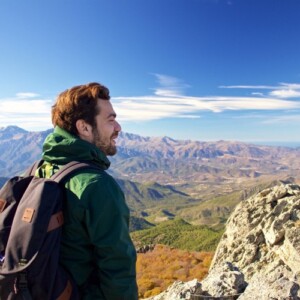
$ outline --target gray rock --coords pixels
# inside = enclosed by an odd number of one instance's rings
[[[261,275],[257,275],[252,278],[251,282],[245,291],[237,300],[251,300],[255,299],[264,300],[277,299],[284,300],[299,299],[299,285],[296,283],[285,277],[279,278],[274,281]]]
[[[282,183],[277,186],[267,189],[248,199],[239,203],[228,220],[225,232],[218,246],[207,277],[201,283],[196,280],[171,287],[165,292],[156,297],[148,298],[148,300],[166,300],[189,299],[191,294],[211,296],[217,299],[229,299],[225,296],[240,294],[238,300],[300,300],[300,189],[299,185]]]
[[[172,284],[167,290],[162,293],[158,295],[153,297],[147,298],[149,300],[175,300],[190,299],[191,295],[191,293],[195,293],[196,291],[200,291],[201,293],[201,284],[195,279],[193,280],[188,282],[177,281]]]
[[[219,267],[214,268],[205,279],[201,282],[202,286],[203,295],[215,296],[219,297],[224,296],[234,295],[242,293],[245,289],[247,285],[244,279],[244,275],[238,270],[239,269],[235,267],[230,263],[228,262],[223,265]]]

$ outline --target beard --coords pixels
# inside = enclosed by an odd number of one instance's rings
[[[112,143],[112,139],[119,135],[117,134],[119,133],[115,132],[108,138],[105,138],[101,136],[97,129],[95,129],[93,134],[93,144],[105,154],[108,156],[112,156],[116,154],[117,153],[117,149],[116,145]]]

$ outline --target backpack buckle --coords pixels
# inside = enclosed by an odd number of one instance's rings
[[[14,290],[15,294],[17,294],[21,291],[28,290],[28,286],[27,273],[26,271],[21,271],[23,272],[19,273],[15,280],[14,286]]]
[[[15,279],[14,286],[14,290],[15,294],[17,294],[21,291],[28,290],[27,269],[26,271],[26,269],[22,271],[21,271]],[[19,266],[24,266],[27,262],[27,260],[25,259],[21,259],[19,262]]]

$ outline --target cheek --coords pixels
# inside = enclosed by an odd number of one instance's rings
[[[114,126],[113,124],[106,124],[102,129],[102,131],[104,135],[109,136],[115,131]]]

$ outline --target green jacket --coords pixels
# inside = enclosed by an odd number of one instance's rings
[[[38,171],[40,176],[49,177],[61,166],[73,160],[89,161],[99,166],[102,170],[81,170],[66,181],[67,197],[63,208],[65,222],[63,228],[61,251],[61,263],[72,275],[80,290],[83,299],[88,300],[104,299],[111,300],[137,300],[136,272],[135,268],[136,260],[136,252],[129,234],[129,210],[122,191],[116,182],[105,170],[109,167],[110,163],[106,156],[92,144],[72,135],[57,126],[46,139],[43,148],[43,158],[45,162]]]

